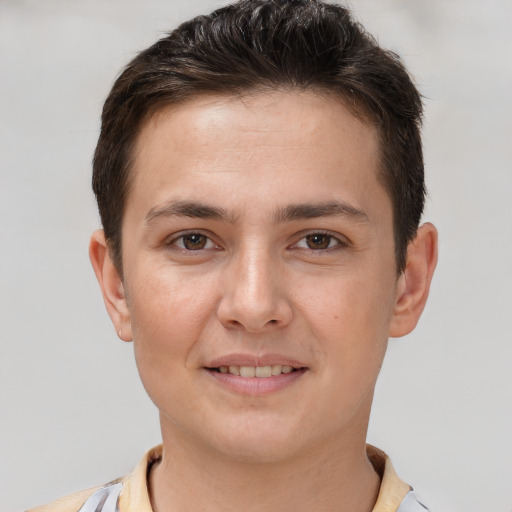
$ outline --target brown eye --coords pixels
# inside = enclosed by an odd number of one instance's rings
[[[333,241],[333,237],[329,235],[320,233],[313,234],[305,236],[307,247],[310,249],[315,249],[319,250],[326,249],[332,246],[331,243]]]
[[[182,243],[177,245],[182,245],[184,249],[191,250],[200,250],[205,248],[209,239],[205,236],[200,234],[189,234],[181,237]]]

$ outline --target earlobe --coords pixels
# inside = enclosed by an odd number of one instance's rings
[[[132,341],[132,333],[129,309],[124,288],[123,282],[112,260],[107,242],[103,230],[96,230],[91,237],[89,248],[89,255],[91,263],[100,286],[106,308],[116,331],[120,339],[124,341]]]
[[[410,242],[408,246],[406,266],[401,275],[397,284],[397,296],[390,324],[389,336],[398,337],[406,335],[414,329],[420,317],[426,303],[432,278],[437,262],[438,244],[436,228],[429,222],[420,227],[414,240]]]

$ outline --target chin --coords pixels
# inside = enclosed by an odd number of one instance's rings
[[[213,448],[231,460],[243,463],[276,463],[291,459],[308,450],[305,445],[314,442],[311,438],[306,437],[306,433],[302,425],[295,425],[285,424],[281,421],[266,421],[261,418],[256,420],[239,422],[220,429],[220,434],[216,435],[211,444]]]

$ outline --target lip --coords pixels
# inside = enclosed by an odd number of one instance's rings
[[[203,366],[208,369],[215,368],[222,366],[253,366],[251,367],[278,365],[286,365],[291,366],[296,369],[306,368],[308,366],[295,359],[279,354],[266,354],[258,356],[235,353],[220,357],[208,362],[208,363]]]
[[[308,372],[307,368],[302,368],[287,374],[282,374],[265,378],[249,377],[245,377],[220,373],[210,369],[206,368],[204,370],[218,383],[224,387],[239,394],[251,396],[263,396],[283,390],[293,385],[303,377]]]
[[[308,372],[308,367],[295,359],[285,356],[277,354],[267,354],[259,356],[255,356],[244,354],[230,354],[213,360],[209,362],[204,367],[205,372],[217,383],[223,387],[235,393],[250,396],[263,396],[281,391],[293,385],[302,379],[304,375]],[[213,369],[222,366],[249,366],[253,367],[262,366],[270,366],[273,365],[292,366],[295,370],[290,373],[277,375],[263,378],[253,377],[244,377],[227,373],[221,373]]]

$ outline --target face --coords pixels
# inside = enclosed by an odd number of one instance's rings
[[[122,285],[128,308],[121,326],[125,337],[133,335],[137,365],[146,390],[159,409],[164,435],[182,438],[227,456],[253,460],[279,460],[325,445],[364,436],[374,387],[384,355],[397,296],[391,201],[377,178],[377,136],[373,129],[354,117],[340,100],[310,93],[273,92],[242,97],[207,96],[159,111],[143,128],[136,146],[133,181],[122,226],[124,278]]]

